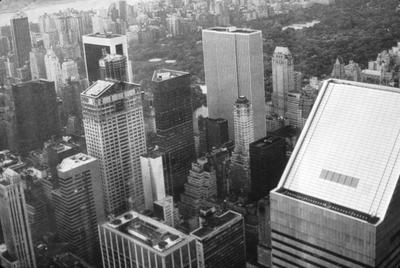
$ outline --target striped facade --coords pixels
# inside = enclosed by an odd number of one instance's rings
[[[0,257],[1,265],[5,267],[22,268],[37,268],[30,228],[23,186],[19,174],[10,169],[6,169],[0,176],[0,220],[5,243],[7,248],[7,254],[3,253]]]
[[[185,235],[179,232],[175,229],[155,220],[131,211],[116,219],[122,222],[119,226],[115,226],[111,223],[105,223],[99,226],[99,234],[101,246],[103,263],[103,268],[193,268],[197,268],[196,255],[196,246],[194,238]],[[121,230],[123,225],[129,224],[129,220],[125,220],[126,215],[133,215],[133,219],[139,218],[146,224],[156,226],[163,233],[170,233],[179,236],[180,241],[171,247],[161,251],[156,245],[151,245],[150,238],[142,234],[135,236]]]

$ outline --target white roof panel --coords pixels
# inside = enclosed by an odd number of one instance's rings
[[[280,182],[280,187],[314,197],[374,216],[384,217],[392,196],[400,174],[400,89],[336,80],[330,80],[325,82],[324,86],[288,164]]]

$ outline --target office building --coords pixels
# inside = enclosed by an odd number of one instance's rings
[[[270,215],[270,211],[269,196],[260,199],[257,203],[257,211],[258,229],[257,227],[258,234],[257,257],[257,262],[265,267],[271,267],[271,234]]]
[[[29,26],[28,18],[22,14],[18,13],[10,21],[11,28],[12,44],[13,50],[16,57],[16,63],[17,67],[23,67],[28,60],[29,62],[29,53],[32,48]]]
[[[287,95],[287,106],[286,116],[289,121],[289,124],[294,127],[300,128],[301,129],[303,125],[303,120],[301,104],[301,100],[302,94],[299,92],[289,92]]]
[[[217,27],[202,31],[204,59],[205,77],[207,88],[207,103],[210,118],[223,118],[228,120],[229,136],[232,140],[234,136],[234,123],[232,102],[233,104],[238,97],[244,95],[249,99],[253,106],[253,110],[254,134],[256,139],[263,138],[266,134],[266,128],[265,117],[266,113],[265,104],[264,75],[262,41],[261,31],[231,27]]]
[[[317,100],[278,185],[270,194],[272,241],[272,265],[280,267],[296,266],[341,267],[398,267],[400,263],[400,220],[399,215],[400,195],[396,188],[399,182],[400,163],[397,156],[400,150],[398,137],[400,108],[398,104],[400,97],[400,91],[396,88],[339,80],[327,80],[322,87]]]
[[[153,208],[153,213],[155,217],[156,217],[165,224],[169,226],[174,227],[175,226],[174,211],[174,206],[173,197],[171,196],[166,196],[165,198],[154,201]]]
[[[250,189],[250,164],[249,145],[255,140],[254,135],[253,110],[250,101],[244,96],[239,96],[234,105],[234,112],[235,148],[232,154],[231,161],[231,173],[232,187],[238,189],[243,189],[247,193]]]
[[[54,83],[56,92],[58,97],[62,96],[61,88],[62,84],[62,73],[61,66],[59,60],[57,56],[52,48],[50,48],[47,52],[44,58],[45,65],[46,69],[46,76],[48,81],[53,81]]]
[[[279,46],[275,48],[274,53],[272,57],[272,75],[273,89],[272,96],[273,108],[273,112],[279,116],[284,117],[287,111],[287,94],[295,89],[294,78],[294,65],[293,58],[291,53],[287,47],[279,47]]]
[[[266,195],[277,186],[287,162],[286,155],[286,141],[282,138],[268,136],[252,143],[251,143],[249,148],[250,152],[251,193],[255,200],[257,200]]]
[[[10,50],[10,45],[9,40],[7,36],[0,36],[0,56],[6,56]]]
[[[16,69],[16,76],[15,78],[17,83],[25,82],[31,80],[31,74],[29,66],[29,64],[25,64],[24,66]]]
[[[184,214],[191,216],[196,215],[201,205],[201,201],[217,196],[217,190],[216,173],[212,166],[208,163],[208,159],[205,157],[201,157],[192,163],[192,167],[189,173],[188,179],[184,186],[184,193],[180,194],[180,199],[182,203],[182,207],[181,211],[183,215]]]
[[[6,251],[0,255],[0,262],[2,267],[9,268],[19,267],[36,268],[36,261],[28,218],[25,199],[24,191],[20,176],[20,175],[13,170],[9,169],[1,170],[0,179],[0,213],[1,227],[3,234],[4,241],[6,246]]]
[[[196,267],[196,247],[194,238],[184,234],[169,226],[149,217],[140,214],[133,211],[129,211],[124,214],[119,216],[112,220],[99,226],[99,233],[102,251],[103,263],[103,267],[107,268],[112,267],[125,267],[172,268],[183,268]],[[123,247],[118,245],[126,245]]]
[[[61,47],[66,47],[71,45],[74,46],[78,46],[82,38],[83,32],[83,25],[82,16],[77,13],[73,13],[69,11],[63,11],[56,14],[52,15],[55,25],[55,27],[58,33],[58,38]]]
[[[102,179],[106,210],[109,215],[110,213],[117,214],[127,210],[129,204],[136,209],[140,210],[144,208],[144,197],[140,163],[140,156],[146,153],[146,144],[141,94],[141,90],[139,85],[128,83],[99,80],[92,85],[81,94],[81,100],[83,117],[83,121],[88,154],[99,159]]]
[[[148,209],[152,209],[154,201],[160,200],[166,197],[164,173],[162,154],[156,151],[151,151],[150,153],[140,156],[141,170],[142,177],[144,190],[145,208]]]
[[[86,262],[76,255],[70,252],[65,252],[67,253],[56,254],[50,262],[50,266],[56,268],[95,268]]]
[[[197,260],[198,268],[218,268],[222,267],[229,268],[246,267],[245,239],[244,220],[240,214],[230,210],[219,216],[209,212],[201,217],[201,226],[190,234],[196,239],[197,255]]]
[[[216,175],[217,197],[221,199],[225,199],[229,192],[230,187],[229,182],[229,176],[230,162],[231,154],[232,150],[227,147],[217,148],[213,149],[205,155],[207,156],[208,162],[213,168],[215,171]]]
[[[73,80],[68,79],[65,84],[61,87],[62,97],[62,103],[64,112],[67,118],[70,115],[76,116],[78,119],[82,119],[82,108],[80,99],[80,95],[88,86],[87,79]]]
[[[128,55],[128,47],[127,40],[126,36],[114,34],[104,34],[97,33],[93,34],[85,35],[82,37],[83,42],[85,65],[88,81],[92,83],[100,79],[100,70],[99,61],[103,56],[103,49],[105,49],[107,54],[116,54],[123,55],[126,57],[128,81],[132,82],[132,74],[131,67]]]
[[[94,264],[100,259],[100,248],[98,242],[98,237],[97,224],[105,221],[105,214],[103,202],[101,179],[98,160],[85,154],[80,153],[66,158],[57,166],[58,178],[58,188],[52,191],[56,221],[57,232],[61,240],[69,244],[74,253],[88,262]]]
[[[220,118],[215,119],[211,118],[207,118],[206,121],[206,133],[207,151],[209,151],[213,149],[214,148],[219,148],[229,141],[229,137],[228,122],[226,119]]]
[[[111,79],[121,81],[127,81],[127,57],[123,55],[115,54],[105,54],[99,61],[100,75],[100,79],[104,80]]]
[[[128,7],[127,2],[124,0],[120,0],[118,1],[119,17],[120,19],[126,22],[128,17],[127,15],[128,9],[127,11]]]
[[[44,146],[44,154],[46,155],[47,163],[46,163],[49,169],[52,178],[57,178],[58,176],[57,166],[61,163],[63,159],[70,157],[77,154],[81,152],[83,150],[77,144],[70,142],[68,142],[63,140],[61,141],[52,141]]]
[[[166,193],[176,197],[183,189],[191,163],[195,158],[195,150],[193,134],[192,100],[191,96],[190,79],[190,73],[161,69],[154,72],[151,85],[152,101],[152,105],[155,111],[155,122],[156,134],[151,143],[157,146],[164,152],[168,171],[166,179],[168,185],[174,185],[172,191]]]
[[[17,148],[20,152],[26,152],[33,149],[42,148],[43,142],[54,136],[58,136],[60,132],[59,120],[57,112],[57,108],[56,95],[54,86],[54,82],[43,80],[37,80],[13,85],[11,90],[13,106],[11,111],[12,115],[12,121],[15,131],[13,135],[16,138]]]
[[[33,80],[42,79],[46,79],[47,77],[46,72],[46,68],[45,64],[44,59],[46,52],[44,49],[37,48],[33,48],[29,55],[30,55],[30,64],[31,76]]]
[[[73,60],[69,59],[70,60],[65,60],[61,65],[62,79],[63,83],[67,83],[69,79],[70,80],[79,80],[80,76],[79,77],[78,67],[77,63]]]

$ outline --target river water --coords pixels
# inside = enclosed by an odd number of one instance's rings
[[[298,23],[286,26],[282,28],[282,31],[287,29],[290,28],[291,28],[295,30],[300,30],[304,28],[309,28],[321,22],[318,20],[314,20],[309,22],[303,23]]]
[[[111,0],[67,0],[61,1],[55,3],[50,1],[43,3],[38,4],[36,3],[32,3],[21,10],[26,14],[31,22],[37,22],[39,17],[45,13],[51,14],[56,12],[70,8],[81,10],[91,10],[107,8],[115,1]],[[2,13],[0,8],[0,26],[6,25],[10,23],[10,19],[14,16],[15,12],[6,13]]]

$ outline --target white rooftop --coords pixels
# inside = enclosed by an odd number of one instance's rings
[[[62,172],[66,172],[70,170],[74,169],[78,167],[94,161],[97,160],[93,157],[82,153],[78,153],[78,154],[68,157],[62,160],[62,161],[57,167],[58,171]]]
[[[289,49],[287,47],[277,46],[274,51],[274,53],[280,53],[288,55],[292,54],[291,53]]]
[[[380,218],[384,218],[400,174],[400,89],[375,85],[336,80],[329,80],[324,83],[313,109],[279,184],[279,187],[317,198]]]
[[[99,80],[95,83],[84,92],[85,95],[88,96],[96,97],[100,95],[103,92],[114,85],[114,82],[102,80]]]

